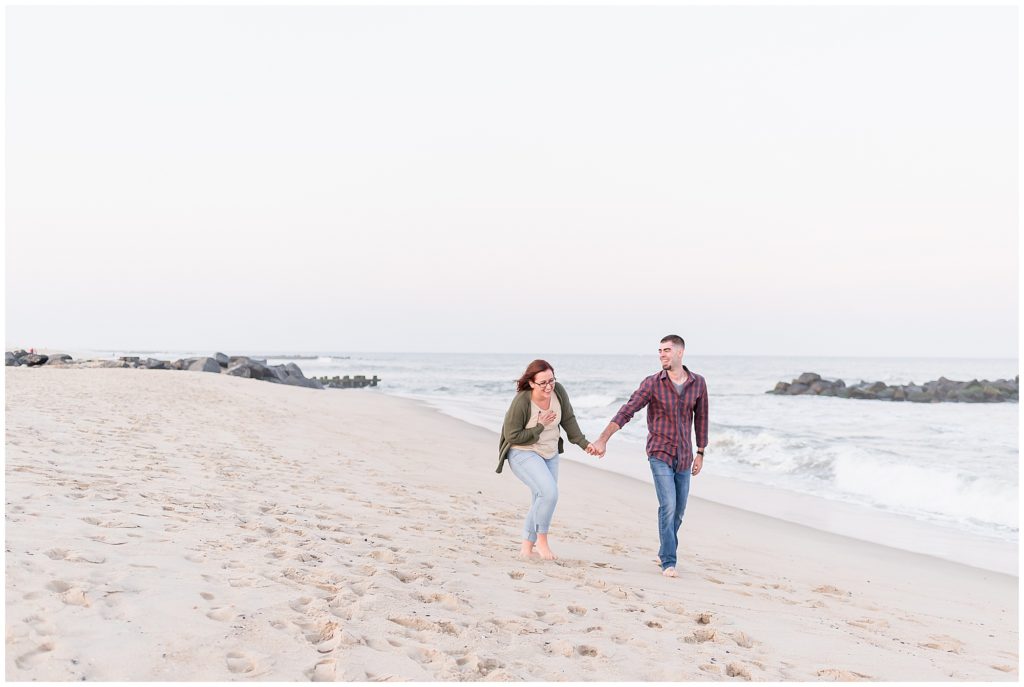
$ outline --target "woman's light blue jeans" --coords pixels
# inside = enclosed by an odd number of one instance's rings
[[[558,498],[557,476],[560,455],[556,453],[551,459],[546,459],[534,452],[511,448],[508,459],[512,472],[530,488],[532,500],[530,508],[527,514],[524,527],[524,540],[536,542],[538,533],[547,535]]]
[[[677,561],[678,533],[685,510],[689,491],[691,470],[676,472],[666,463],[654,457],[648,457],[659,503],[658,516],[658,523],[660,544],[659,555],[663,569],[676,566]]]

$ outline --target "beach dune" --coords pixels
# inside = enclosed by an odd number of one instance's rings
[[[6,369],[6,678],[10,680],[529,680],[1008,680],[1018,680],[1017,578],[843,537],[694,498],[684,519],[678,579],[659,575],[654,491],[649,485],[573,462],[563,462],[551,542],[559,561],[524,561],[516,558],[528,493],[509,471],[495,475],[497,436],[409,401],[368,391],[317,391],[209,374],[154,369]]]

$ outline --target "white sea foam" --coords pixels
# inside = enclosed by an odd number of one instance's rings
[[[584,395],[573,395],[570,399],[572,405],[574,409],[589,409],[606,408],[612,405],[616,401],[616,397],[611,395],[586,394]]]
[[[1018,530],[1017,487],[986,478],[969,476],[955,469],[943,469],[890,462],[865,457],[839,456],[834,467],[834,485],[837,490],[862,497],[883,508],[901,511],[918,511],[943,518],[957,519],[969,522],[987,523],[1013,530]]]

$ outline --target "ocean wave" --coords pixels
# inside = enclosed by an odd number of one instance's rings
[[[1018,496],[1016,487],[993,479],[967,476],[952,470],[943,470],[884,461],[864,456],[839,456],[834,467],[834,487],[840,491],[859,496],[879,506],[899,510],[910,509],[963,521],[988,523],[1012,530],[1018,529]]]
[[[575,396],[569,398],[574,409],[585,409],[604,408],[613,404],[617,400],[615,396],[592,394],[586,395]]]
[[[740,430],[718,430],[711,441],[710,450],[717,460],[730,463],[743,470],[750,470],[761,476],[771,474],[776,476],[791,475],[802,479],[807,477],[828,481],[832,480],[834,456],[828,449],[803,439],[756,428],[744,428]]]

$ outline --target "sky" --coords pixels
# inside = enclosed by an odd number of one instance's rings
[[[669,332],[683,335],[691,354],[977,357],[1018,357],[1018,20],[1016,7],[329,7],[62,7],[6,8],[6,346],[73,350],[374,351],[564,353],[646,353]]]

